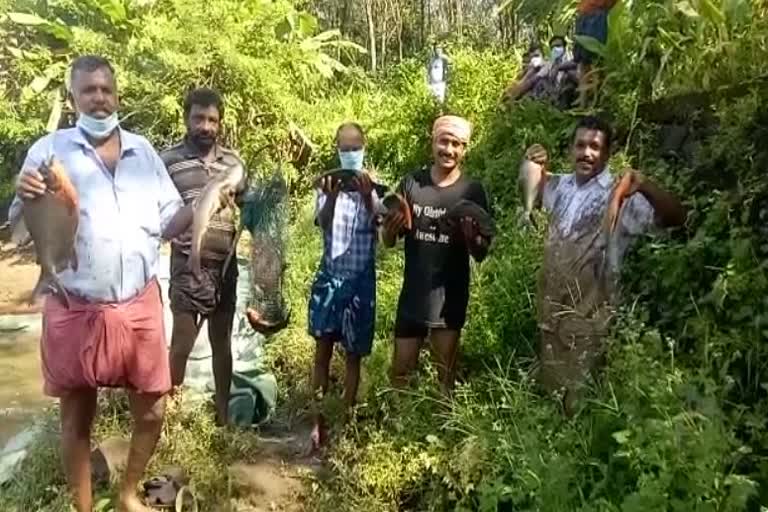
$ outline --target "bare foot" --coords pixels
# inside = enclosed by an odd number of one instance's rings
[[[118,512],[152,512],[152,509],[142,504],[138,497],[134,493],[129,495],[121,495],[119,499]]]
[[[328,433],[324,418],[323,416],[319,414],[316,419],[315,424],[312,430],[310,437],[311,442],[308,455],[313,455],[319,451],[326,442]]]

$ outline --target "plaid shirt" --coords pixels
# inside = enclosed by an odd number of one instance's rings
[[[356,275],[365,270],[372,270],[375,259],[376,230],[373,215],[367,210],[361,196],[356,192],[339,192],[336,201],[332,226],[330,230],[324,231],[324,249],[322,261],[322,267],[328,272],[338,277],[350,277]],[[315,219],[325,204],[327,197],[324,193],[318,192],[316,202]],[[372,191],[374,207],[379,201],[375,191]]]

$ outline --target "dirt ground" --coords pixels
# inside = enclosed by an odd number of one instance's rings
[[[302,490],[300,474],[307,471],[322,471],[318,460],[302,457],[310,433],[306,426],[289,431],[275,424],[271,432],[262,432],[264,444],[264,459],[257,464],[236,464],[229,468],[236,483],[252,497],[242,504],[238,504],[237,510],[243,512],[264,512],[273,511],[300,512],[303,508],[299,496]],[[7,241],[7,233],[0,233],[0,315],[37,313],[41,311],[41,301],[34,305],[28,305],[27,300],[39,276],[39,269],[35,262],[34,248],[30,247],[20,250]],[[22,368],[15,360],[12,364],[17,371],[28,371],[39,377],[36,337],[34,343],[23,343],[25,350],[31,346],[36,351],[23,359],[30,364]],[[0,419],[9,427],[0,440],[5,441],[14,432],[21,428],[21,423],[28,421],[27,416],[13,415]],[[21,344],[13,342],[17,334],[0,332],[6,353],[11,350],[21,350]],[[15,393],[5,395],[0,392],[0,409],[10,409],[16,405],[17,398]],[[35,399],[44,400],[39,389],[35,388]],[[18,421],[18,425],[11,425],[9,420]],[[162,252],[168,251],[167,245]]]
[[[0,237],[0,314],[24,314],[40,311],[40,304],[32,306],[26,304],[29,295],[36,284],[39,274],[39,269],[35,262],[34,250],[30,247],[20,250]]]

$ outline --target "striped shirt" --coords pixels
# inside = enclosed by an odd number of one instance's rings
[[[210,179],[223,172],[227,172],[234,165],[242,162],[235,151],[216,145],[213,151],[213,160],[205,162],[195,147],[185,140],[164,151],[160,155],[168,170],[170,176],[186,205],[196,199]],[[233,244],[236,231],[236,213],[233,208],[227,206],[213,216],[208,226],[201,253],[203,259],[217,261],[225,260]],[[184,243],[174,240],[173,245],[184,254],[189,255],[190,243]],[[238,188],[238,195],[244,191],[246,184],[245,176]]]

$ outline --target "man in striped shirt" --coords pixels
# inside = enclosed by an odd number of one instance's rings
[[[197,277],[187,266],[190,248],[190,231],[172,242],[172,247],[169,295],[174,320],[170,356],[171,378],[173,386],[180,386],[184,380],[186,365],[203,320],[207,320],[208,332],[212,350],[217,424],[227,424],[229,394],[232,372],[231,334],[236,301],[237,266],[233,257],[224,269],[236,236],[235,213],[231,207],[226,207],[212,217],[201,248],[201,274]],[[187,133],[183,141],[160,154],[172,180],[186,205],[194,201],[211,178],[227,171],[241,161],[235,151],[219,146],[217,139],[224,111],[222,100],[217,92],[210,89],[200,88],[190,92],[184,101],[184,116]],[[238,188],[237,205],[246,185],[245,178]]]

